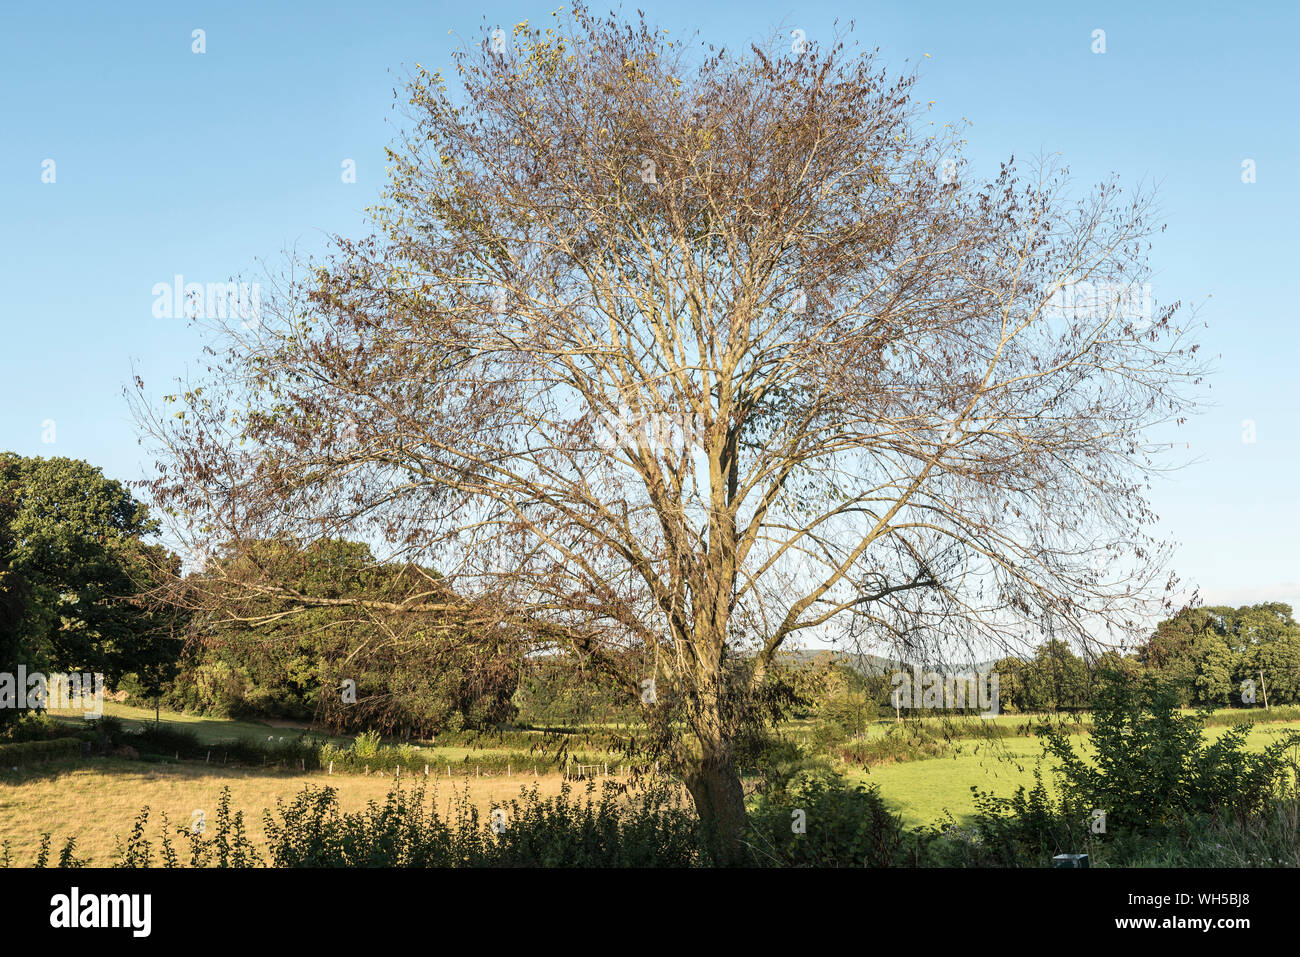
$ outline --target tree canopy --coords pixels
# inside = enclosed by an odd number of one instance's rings
[[[518,630],[540,646],[558,646],[642,703],[667,760],[679,768],[724,860],[744,825],[735,743],[765,713],[773,656],[799,637],[833,632],[915,660],[946,644],[985,649],[1028,646],[1039,633],[1082,642],[1133,634],[1171,582],[1145,489],[1168,447],[1149,431],[1187,415],[1200,370],[1175,304],[1143,316],[1125,310],[1129,291],[1148,278],[1151,196],[1107,182],[1080,198],[1061,167],[1007,163],[983,180],[962,157],[960,129],[929,123],[910,74],[898,77],[847,39],[720,50],[580,8],[544,29],[524,24],[455,56],[455,93],[444,75],[418,66],[401,96],[409,124],[389,151],[390,182],[369,238],[341,238],[328,260],[295,266],[256,329],[215,328],[212,374],[154,406],[140,384],[136,409],[159,454],[154,494],[196,538],[216,538],[240,548],[284,534],[306,541],[348,535],[441,569],[457,600],[421,583],[393,607]],[[1087,309],[1060,310],[1061,292],[1084,282],[1109,291]]]
[[[166,626],[172,612],[137,600],[180,567],[162,546],[148,542],[161,526],[122,483],[105,477],[101,470],[79,459],[26,457],[0,452],[0,613],[6,617],[0,669],[12,672],[20,662],[30,671],[87,671],[104,673],[110,682],[126,672],[151,669],[162,676],[179,651]]]

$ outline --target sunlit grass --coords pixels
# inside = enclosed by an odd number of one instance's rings
[[[286,801],[308,784],[336,787],[341,808],[355,812],[369,801],[380,802],[397,782],[393,775],[306,774],[208,766],[194,763],[153,764],[110,758],[54,763],[16,771],[0,770],[0,841],[8,841],[15,864],[30,865],[39,847],[41,832],[52,832],[55,856],[67,837],[77,837],[76,856],[100,867],[111,863],[117,838],[126,838],[142,805],[151,807],[151,834],[165,811],[174,831],[189,829],[196,809],[205,811],[210,826],[214,820],[221,787],[231,787],[231,813],[242,810],[250,838],[260,851],[266,850],[262,810],[274,808],[277,797]],[[436,792],[439,810],[446,811],[455,792],[464,793],[485,814],[494,802],[518,796],[521,787],[537,786],[542,797],[557,795],[564,780],[561,774],[467,777],[459,772],[448,778],[402,775],[403,788],[427,784],[427,796]]]

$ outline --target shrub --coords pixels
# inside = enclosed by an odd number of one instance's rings
[[[16,720],[7,728],[7,742],[24,742],[40,740],[54,736],[56,729],[55,723],[46,713],[35,711],[25,711],[20,713]],[[0,737],[0,742],[6,739]]]
[[[782,866],[859,867],[882,867],[907,863],[909,843],[900,820],[887,809],[875,786],[851,785],[833,771],[800,771],[783,791],[759,797],[751,816],[751,844],[758,863]],[[796,831],[796,824],[803,824],[803,832]]]
[[[252,687],[252,681],[245,668],[233,667],[225,661],[218,660],[200,665],[194,671],[194,681],[197,698],[197,709],[202,713],[219,717],[231,717],[241,715],[245,710],[245,698]]]
[[[81,756],[83,741],[75,737],[62,737],[43,740],[20,742],[0,745],[0,767],[16,767],[35,762]]]
[[[374,731],[366,731],[356,737],[351,749],[353,754],[358,757],[367,758],[373,757],[378,754],[380,746],[380,735]]]
[[[1090,818],[1087,811],[1073,807],[1064,797],[1052,797],[1043,783],[1040,770],[1035,769],[1035,786],[1028,790],[1021,786],[1011,798],[1000,798],[972,786],[976,812],[968,825],[959,824],[949,813],[945,822],[922,829],[928,863],[934,866],[961,867],[1043,867],[1055,854],[1076,852],[1097,853],[1089,828]]]
[[[1104,678],[1094,697],[1094,726],[1090,741],[1096,759],[1090,765],[1058,728],[1042,727],[1046,750],[1060,761],[1062,787],[1075,806],[1105,810],[1109,827],[1136,828],[1175,824],[1191,814],[1228,815],[1242,818],[1269,810],[1296,763],[1287,753],[1300,742],[1300,734],[1288,732],[1259,754],[1245,749],[1251,724],[1235,724],[1210,744],[1203,739],[1204,713],[1183,716],[1178,709],[1179,693],[1172,684],[1149,676],[1137,679],[1112,674]]]
[[[1178,689],[1155,678],[1107,677],[1094,697],[1093,764],[1088,763],[1059,728],[1039,727],[1047,752],[1059,759],[1059,795],[1051,798],[1037,771],[1033,789],[1020,788],[1012,798],[998,798],[974,789],[977,814],[966,828],[949,818],[948,826],[926,829],[926,854],[933,863],[950,866],[1044,866],[1056,853],[1085,851],[1097,861],[1129,866],[1242,866],[1300,860],[1300,843],[1293,825],[1296,814],[1294,749],[1300,736],[1289,731],[1259,754],[1245,750],[1250,725],[1235,725],[1209,743],[1202,738],[1203,714],[1180,715]],[[1093,833],[1091,828],[1097,810],[1105,814],[1105,832]]]
[[[580,799],[566,783],[559,796],[543,800],[534,789],[494,809],[502,813],[484,816],[459,793],[444,819],[433,796],[426,803],[424,788],[407,791],[395,786],[382,805],[372,802],[360,812],[343,813],[333,788],[307,786],[288,802],[277,801],[276,812],[263,812],[269,847],[267,860],[257,853],[247,838],[242,815],[229,813],[229,789],[223,789],[215,821],[203,834],[187,833],[189,856],[176,854],[165,815],[158,845],[147,836],[149,809],[143,807],[127,840],[119,845],[114,867],[153,867],[157,845],[161,866],[274,867],[606,867],[691,866],[701,863],[696,817],[665,789],[651,787],[638,793],[639,800],[626,802],[609,787],[597,798],[590,783]]]

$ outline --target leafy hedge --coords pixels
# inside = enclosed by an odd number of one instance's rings
[[[1225,712],[1219,712],[1205,715],[1203,721],[1204,726],[1235,726],[1251,724],[1300,720],[1300,706],[1273,706],[1270,710],[1259,707],[1243,708]]]
[[[80,756],[82,752],[83,742],[77,737],[60,737],[51,739],[22,742],[0,745],[0,766],[19,766],[32,761],[41,761]]]
[[[192,732],[165,727],[147,727],[140,731],[120,733],[120,742],[129,744],[142,754],[226,764],[261,766],[281,766],[312,771],[332,769],[336,773],[395,773],[398,769],[422,776],[427,766],[431,775],[451,769],[454,777],[476,772],[505,773],[508,769],[521,774],[537,769],[543,773],[563,769],[553,755],[517,751],[486,751],[453,761],[410,745],[380,746],[376,736],[362,734],[351,747],[344,748],[303,735],[295,737],[272,737],[265,741],[251,738],[212,744],[204,743]],[[571,754],[573,764],[595,764],[600,759],[588,754]]]
[[[566,782],[557,796],[542,799],[535,786],[482,814],[463,791],[455,791],[444,815],[435,794],[394,786],[382,804],[371,802],[358,812],[343,811],[334,787],[309,785],[263,814],[268,846],[264,853],[251,843],[242,812],[232,812],[229,788],[223,788],[211,828],[201,835],[175,830],[164,814],[158,827],[151,826],[149,807],[142,808],[129,837],[119,844],[113,867],[134,867],[560,867],[639,868],[709,866],[711,862],[698,818],[679,788],[662,780],[627,789],[611,786],[598,789],[592,781],[580,789]],[[834,774],[802,776],[778,797],[760,802],[744,842],[752,851],[751,866],[881,866],[914,864],[917,858],[898,819],[887,810],[875,790],[849,786]],[[791,832],[792,805],[807,819],[806,833]],[[71,841],[60,858],[60,866],[78,866]],[[44,834],[37,866],[44,866],[49,856],[50,834]],[[0,853],[0,865],[14,863]]]

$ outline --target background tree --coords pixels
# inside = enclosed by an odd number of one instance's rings
[[[1158,623],[1155,630],[1138,650],[1137,657],[1142,666],[1153,673],[1166,685],[1175,689],[1184,707],[1191,702],[1197,665],[1196,646],[1206,633],[1212,631],[1214,626],[1206,609],[1182,608],[1174,615]]]
[[[1030,708],[1026,692],[1027,663],[1018,656],[1008,656],[995,661],[990,670],[999,676],[999,705],[1002,710],[1024,713]]]
[[[1051,712],[1088,707],[1090,695],[1090,680],[1087,666],[1083,659],[1073,653],[1067,644],[1055,639],[1045,642],[1036,649],[1035,656],[1020,669],[1020,692],[1023,709],[1032,712]]]
[[[14,623],[5,632],[9,655],[32,671],[84,670],[104,673],[110,683],[148,659],[156,665],[179,650],[175,644],[161,644],[156,629],[161,622],[140,598],[180,569],[162,546],[145,541],[159,531],[159,525],[125,487],[84,461],[65,458],[24,458],[12,453],[0,453],[0,574],[4,579],[5,606]],[[163,619],[172,612],[160,609]]]
[[[316,718],[334,731],[373,730],[430,737],[445,730],[484,729],[513,717],[512,697],[518,686],[524,648],[516,635],[492,626],[479,635],[442,627],[440,620],[393,610],[394,600],[408,597],[414,588],[435,589],[450,599],[450,593],[435,570],[410,564],[377,562],[366,544],[328,538],[306,544],[278,539],[246,544],[242,551],[222,551],[184,580],[185,591],[176,603],[188,609],[192,651],[168,698],[174,706],[208,713]]]
[[[1212,630],[1204,633],[1196,639],[1191,650],[1194,662],[1192,681],[1192,701],[1197,705],[1216,708],[1230,705],[1237,685],[1233,678],[1241,671],[1241,657],[1235,654],[1221,635]]]
[[[1259,688],[1261,670],[1271,703],[1290,703],[1300,700],[1300,627],[1294,620],[1290,606],[1281,602],[1238,607],[1212,606],[1184,609],[1159,624],[1138,653],[1138,660],[1156,675],[1182,689],[1182,703],[1220,706],[1240,704],[1241,681],[1249,679]],[[1260,688],[1256,704],[1263,705],[1263,694]]]
[[[1238,669],[1234,677],[1238,686],[1243,679],[1259,680],[1261,670],[1270,703],[1293,703],[1300,700],[1300,627],[1293,618],[1291,605],[1274,602],[1233,609],[1219,606],[1206,608],[1206,613],[1213,618],[1225,635],[1225,640],[1239,658]],[[1261,692],[1258,703],[1264,702]]]
[[[1094,656],[1087,664],[1088,670],[1088,681],[1087,702],[1090,707],[1100,683],[1114,674],[1134,681],[1140,674],[1142,669],[1135,655],[1131,653],[1124,654],[1114,649],[1107,649],[1099,655]]]
[[[336,255],[283,281],[257,330],[217,329],[212,376],[169,397],[180,417],[138,395],[137,409],[160,454],[153,494],[196,531],[242,546],[283,533],[306,540],[346,533],[438,565],[460,599],[420,587],[401,606],[421,614],[500,622],[546,647],[559,647],[645,705],[656,748],[684,776],[719,860],[737,859],[746,814],[736,767],[737,741],[769,712],[773,656],[795,636],[829,634],[864,640],[904,660],[980,660],[1047,630],[1064,641],[1123,640],[1168,580],[1143,489],[1161,448],[1147,430],[1183,417],[1196,375],[1185,323],[1126,309],[1127,291],[1146,279],[1149,197],[1105,184],[1076,202],[1063,171],[1041,164],[1025,177],[1010,163],[981,183],[960,157],[960,131],[928,124],[911,86],[841,40],[727,50],[684,44],[646,23],[594,18],[581,8],[544,31],[520,23],[503,44],[487,37],[456,55],[456,95],[440,74],[417,68],[402,96],[411,125],[389,152],[391,181],[371,238],[339,241]],[[1086,283],[1102,291],[1086,309],[1058,309],[1062,291]]]
[[[17,509],[15,490],[8,483],[0,483],[0,672],[16,674],[23,657],[20,639],[20,626],[26,611],[27,596],[25,582],[11,566],[10,561],[14,545],[13,519]],[[4,731],[6,726],[18,719],[18,712],[14,709],[0,708],[0,732]]]

